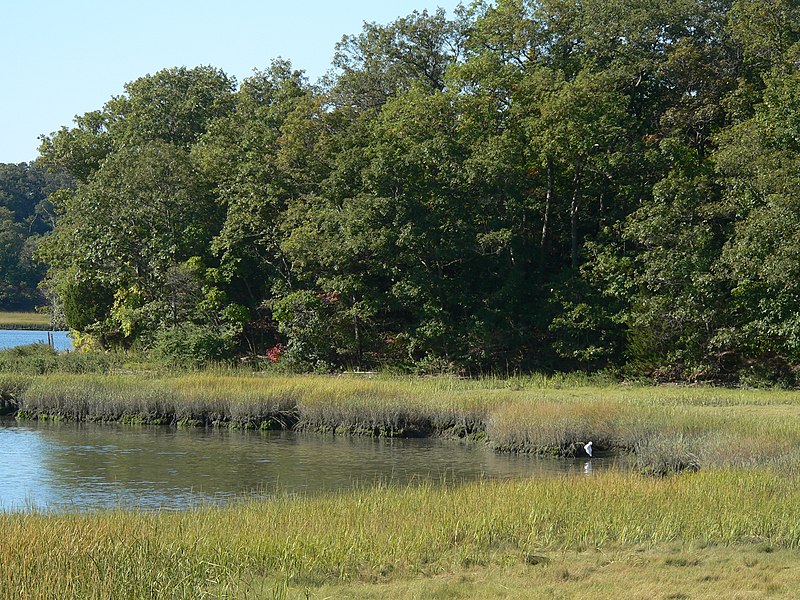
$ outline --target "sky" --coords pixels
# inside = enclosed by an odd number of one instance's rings
[[[212,65],[241,80],[278,57],[291,60],[294,67],[305,70],[312,83],[329,70],[336,42],[345,34],[359,34],[364,22],[388,23],[415,10],[444,8],[451,16],[458,0],[260,0],[0,0],[0,163],[30,162],[37,157],[38,137],[72,125],[73,116],[99,109],[113,96],[123,94],[125,83],[168,67]]]

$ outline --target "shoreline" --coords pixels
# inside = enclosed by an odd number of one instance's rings
[[[450,381],[434,382],[434,388],[444,382],[444,389],[429,390],[425,379],[369,379],[332,376],[303,376],[214,375],[198,372],[169,377],[144,377],[135,373],[121,375],[75,374],[54,374],[29,377],[17,384],[15,393],[5,393],[0,379],[0,403],[5,402],[6,414],[21,420],[55,420],[263,430],[288,430],[374,437],[407,438],[437,437],[483,443],[497,452],[566,457],[586,456],[582,446],[591,438],[596,452],[631,453],[634,445],[609,432],[607,424],[592,421],[581,405],[563,407],[561,423],[545,423],[546,427],[556,428],[537,436],[527,431],[507,431],[508,426],[521,425],[514,414],[506,418],[503,414],[521,395],[513,390],[470,390],[469,382],[457,381],[464,389],[448,389]],[[551,414],[556,406],[547,405],[544,410]],[[548,419],[558,415],[546,414]]]
[[[71,514],[0,514],[0,558],[8,567],[5,584],[9,588],[74,597],[103,590],[103,597],[117,597],[132,589],[157,589],[156,595],[175,597],[219,596],[296,598],[469,596],[476,588],[482,598],[529,597],[532,584],[561,597],[663,597],[665,587],[694,597],[699,589],[712,598],[748,589],[757,594],[791,598],[800,576],[785,566],[796,563],[800,546],[800,531],[787,516],[800,507],[800,395],[794,392],[633,386],[552,385],[528,382],[325,377],[202,372],[26,375],[0,372],[0,397],[38,418],[154,423],[168,414],[173,424],[256,428],[257,423],[344,435],[404,435],[425,433],[466,438],[469,431],[496,451],[529,452],[559,449],[588,435],[633,449],[632,469],[573,478],[473,482],[447,488],[425,485],[356,489],[313,497],[293,496],[241,500],[225,506],[156,513],[117,509]],[[761,567],[764,576],[750,576]]]
[[[371,379],[304,375],[268,375],[237,372],[214,373],[201,371],[167,375],[155,373],[76,374],[58,373],[35,375],[0,373],[0,407],[22,419],[44,419],[260,429],[289,429],[351,435],[394,437],[442,436],[484,443],[496,451],[559,456],[582,456],[583,446],[589,440],[598,452],[631,453],[639,471],[659,475],[686,470],[780,464],[800,472],[800,452],[795,446],[800,433],[800,397],[796,392],[610,385],[602,386],[548,386],[498,380],[477,381],[448,379],[376,378]]]
[[[50,317],[33,311],[0,311],[0,330],[21,331],[39,330],[44,331],[57,331],[52,326]],[[66,329],[59,329],[59,331],[66,331]]]
[[[67,329],[54,329],[49,324],[31,323],[0,323],[0,331],[39,331],[62,332],[70,331]]]

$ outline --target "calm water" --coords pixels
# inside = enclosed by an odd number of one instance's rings
[[[39,343],[47,344],[47,331],[38,331],[34,330],[30,331],[22,330],[0,330],[0,350],[18,346]],[[59,351],[64,351],[72,348],[72,341],[67,332],[63,331],[56,331],[52,333],[54,337],[55,349]]]
[[[571,473],[581,476],[610,464],[602,459],[584,460],[544,459],[497,454],[483,447],[433,439],[393,440],[283,432],[248,432],[221,430],[85,424],[22,424],[0,419],[0,509],[17,511],[26,509],[65,510],[123,506],[150,509],[179,509],[202,503],[218,503],[248,495],[268,495],[278,491],[294,493],[314,493],[376,483],[401,484],[420,480],[461,481],[488,478],[532,477],[551,472]]]

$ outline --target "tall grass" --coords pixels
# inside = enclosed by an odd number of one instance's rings
[[[268,596],[276,577],[309,586],[334,581],[369,581],[446,573],[477,565],[523,564],[535,557],[567,550],[651,547],[661,544],[698,545],[764,544],[780,548],[800,549],[800,525],[795,517],[800,510],[800,481],[763,472],[723,471],[652,480],[619,473],[606,473],[589,478],[554,477],[532,481],[482,482],[449,488],[428,486],[358,490],[321,497],[250,501],[228,507],[153,514],[113,511],[96,514],[47,515],[43,514],[0,515],[0,588],[10,597],[152,598],[173,597]]]
[[[0,351],[0,373],[22,373],[36,375],[52,373],[108,373],[117,370],[124,369],[130,360],[129,355],[121,352],[58,352],[43,344],[32,344],[10,348]],[[141,373],[141,368],[137,364],[137,368]]]
[[[82,375],[56,373],[32,379],[19,395],[18,404],[23,417],[65,418],[71,420],[130,421],[153,423],[183,423],[208,425],[226,423],[248,426],[268,426],[272,420],[276,426],[290,425],[294,422],[293,413],[295,402],[291,389],[251,385],[249,379],[193,374],[172,378],[134,376],[125,374],[107,375],[90,374]]]
[[[786,469],[800,469],[800,452],[794,448],[800,435],[800,393],[791,391],[621,385],[602,378],[533,375],[508,379],[488,378],[469,380],[447,377],[434,378],[288,375],[250,371],[223,365],[201,371],[165,371],[163,366],[142,362],[142,357],[123,353],[56,353],[44,347],[25,347],[0,352],[0,411],[19,406],[21,417],[165,423],[222,424],[247,427],[286,427],[387,436],[443,435],[485,440],[498,451],[569,455],[580,451],[585,442],[591,440],[597,450],[621,450],[635,454],[637,468],[659,474],[685,469],[781,464]]]
[[[800,470],[800,395],[793,392],[615,386],[567,388],[529,385],[510,388],[502,381],[493,387],[484,381],[336,377],[245,374],[229,370],[214,372],[189,372],[167,376],[162,373],[71,374],[51,373],[44,375],[6,374],[0,376],[0,397],[13,398],[24,417],[165,423],[223,424],[246,427],[289,427],[386,436],[442,435],[482,439],[499,451],[569,455],[580,450],[586,441],[592,440],[597,451],[621,450],[634,454],[636,468],[658,474],[686,469],[778,465],[787,470]]]

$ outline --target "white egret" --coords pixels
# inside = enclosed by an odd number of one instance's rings
[[[593,445],[592,441],[590,441],[584,445],[584,449],[587,455],[591,458],[592,456],[592,445]]]

